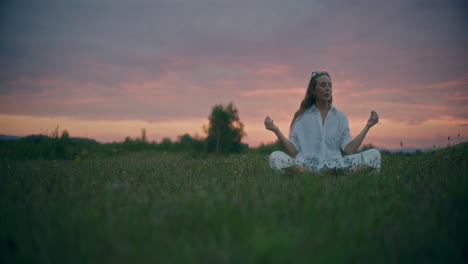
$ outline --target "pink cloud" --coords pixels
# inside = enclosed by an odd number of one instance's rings
[[[305,90],[307,89],[301,88],[292,88],[288,89],[259,89],[243,91],[238,92],[243,96],[269,96],[269,97],[273,96],[277,96],[282,94],[285,95],[305,95]]]
[[[263,67],[260,67],[254,71],[258,74],[286,74],[289,72],[290,68],[288,65],[274,64],[270,65],[267,65]]]
[[[351,80],[347,79],[343,81],[339,81],[337,82],[332,80],[333,84],[333,86],[339,88],[339,89],[348,88],[359,88],[363,86],[362,82],[355,80]]]
[[[459,86],[463,86],[463,85],[467,86],[468,84],[468,82],[464,81],[447,81],[445,82],[440,82],[431,84],[424,87],[424,88],[433,89],[439,89],[450,88]]]
[[[447,99],[451,100],[460,101],[468,101],[468,96],[456,95],[452,96],[448,96]]]

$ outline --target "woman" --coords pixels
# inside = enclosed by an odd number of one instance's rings
[[[348,120],[344,113],[332,106],[332,84],[330,74],[324,71],[312,73],[305,97],[302,101],[299,109],[295,114],[290,126],[290,134],[288,140],[268,115],[265,120],[265,128],[275,133],[279,141],[284,147],[289,155],[280,151],[273,152],[270,156],[270,167],[276,170],[292,172],[310,172],[319,174],[330,169],[349,169],[353,171],[374,169],[380,173],[380,152],[375,149],[368,150],[358,154],[354,154],[361,144],[370,128],[379,122],[379,118],[376,112],[372,111],[365,127],[357,137],[351,139]],[[340,148],[350,155],[342,157]]]

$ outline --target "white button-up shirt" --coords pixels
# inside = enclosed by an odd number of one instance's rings
[[[296,148],[298,152],[296,160],[318,170],[325,166],[329,168],[334,168],[342,157],[340,149],[345,150],[345,147],[350,143],[352,139],[350,135],[349,122],[344,113],[334,107],[330,103],[330,108],[323,126],[320,111],[314,106],[304,112],[302,116],[295,120],[290,135],[290,140]]]

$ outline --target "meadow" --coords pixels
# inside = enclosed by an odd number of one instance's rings
[[[340,263],[344,262],[369,263],[462,263],[468,260],[468,143],[463,143],[452,147],[409,157],[397,154],[383,156],[381,174],[377,176],[364,173],[354,174],[317,176],[308,174],[284,175],[272,172],[268,165],[268,154],[255,150],[233,155],[196,155],[149,150],[93,155],[80,159],[30,158],[10,158],[4,155],[0,161],[0,263],[290,263]]]

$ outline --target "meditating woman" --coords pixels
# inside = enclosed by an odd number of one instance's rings
[[[365,127],[358,136],[352,139],[350,135],[349,122],[345,114],[332,105],[332,83],[330,73],[323,71],[313,72],[304,98],[290,125],[290,134],[288,140],[268,115],[265,119],[265,128],[275,133],[279,141],[283,146],[288,154],[277,150],[270,155],[270,167],[275,170],[290,172],[309,172],[319,174],[325,171],[336,171],[336,169],[348,169],[354,172],[364,170],[374,170],[378,173],[380,172],[381,156],[377,149],[371,149],[358,154],[354,154],[363,141],[369,129],[379,122],[379,118],[376,112],[372,111]],[[342,157],[340,148],[350,155]]]

